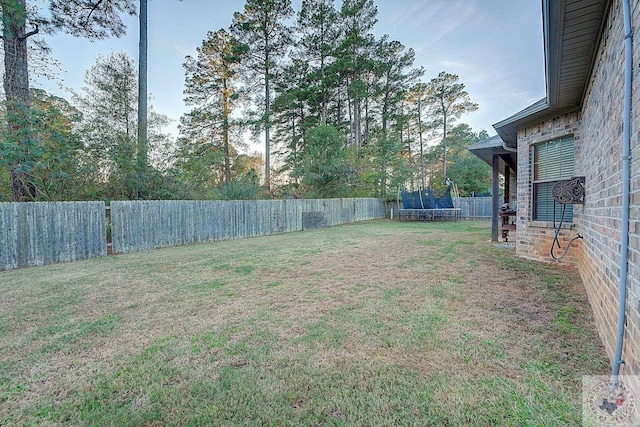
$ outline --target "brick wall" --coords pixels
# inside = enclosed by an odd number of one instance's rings
[[[623,142],[622,138],[624,75],[624,41],[623,14],[621,2],[614,1],[604,28],[604,32],[590,84],[587,89],[582,114],[583,151],[580,160],[580,174],[586,177],[586,194],[588,199],[580,222],[584,235],[584,251],[579,270],[587,289],[601,335],[610,356],[614,354],[617,323],[618,293],[620,274],[620,250],[622,215],[622,170]],[[640,257],[638,239],[640,228],[639,202],[640,174],[638,170],[640,154],[637,143],[640,128],[639,111],[640,94],[637,90],[639,78],[637,64],[634,68],[634,110],[632,118],[632,145],[634,149],[632,171],[632,207],[630,213],[630,229],[631,233],[628,272],[627,325],[623,357],[626,363],[621,369],[621,373],[640,375],[640,362],[638,351],[640,344],[638,307],[639,303]],[[640,17],[639,1],[633,1],[634,53],[636,64],[640,54]]]
[[[549,253],[553,231],[550,224],[531,221],[530,145],[571,134],[575,135],[575,175],[585,176],[585,206],[574,205],[574,220],[561,233],[561,245],[578,232],[585,238],[577,241],[561,264],[577,268],[585,284],[599,332],[611,359],[614,355],[617,323],[622,206],[622,139],[624,71],[623,14],[621,2],[613,1],[604,28],[604,32],[581,110],[518,131],[518,223],[517,254],[523,257],[552,262]],[[640,1],[636,0],[632,2],[633,15],[634,79],[633,86],[630,240],[628,271],[628,291],[625,342],[623,353],[625,364],[621,368],[621,375],[640,375],[640,105]]]
[[[509,200],[512,201],[517,201],[517,176],[515,173],[511,172],[509,176]]]
[[[578,154],[580,150],[580,113],[576,111],[518,131],[518,181],[517,192],[518,208],[517,227],[518,233],[516,249],[517,255],[522,257],[550,262],[554,262],[550,252],[555,230],[552,222],[536,221],[531,221],[531,189],[532,185],[531,168],[531,145],[555,139],[569,135],[574,135],[576,156],[576,175],[578,170]],[[577,233],[577,218],[581,215],[582,208],[578,205],[574,205],[574,222],[570,224],[565,224],[559,234],[559,241],[562,249],[554,250],[556,256],[561,255],[568,243]],[[564,266],[577,267],[582,245],[581,240],[576,240],[562,262]]]

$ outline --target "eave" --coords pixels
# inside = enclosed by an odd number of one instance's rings
[[[500,160],[500,169],[504,171],[504,167],[508,167],[512,170],[517,172],[517,153],[506,149],[500,136],[497,135],[475,143],[466,148],[490,166],[492,166],[492,161],[494,156],[497,155]]]
[[[611,0],[542,0],[542,5],[546,90],[546,97],[515,114],[493,125],[498,134],[509,147],[516,147],[518,130],[526,127],[581,108],[595,59],[605,19]]]

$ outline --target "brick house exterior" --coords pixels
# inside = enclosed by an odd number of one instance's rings
[[[623,169],[623,133],[625,40],[623,0],[542,0],[543,11],[547,94],[543,100],[494,125],[505,146],[517,148],[517,218],[516,255],[526,258],[555,263],[578,270],[585,285],[600,336],[612,361],[615,351],[620,277]],[[536,145],[569,136],[574,140],[574,176],[585,176],[585,204],[573,206],[573,217],[560,231],[560,244],[564,251],[569,240],[579,234],[584,237],[575,241],[564,259],[557,261],[549,255],[555,231],[553,222],[533,220],[533,188],[532,153]],[[640,0],[631,0],[633,62],[631,128],[630,197],[626,316],[621,375],[640,375]],[[490,153],[480,145],[469,149],[486,161]]]

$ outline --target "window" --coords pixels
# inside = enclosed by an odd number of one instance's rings
[[[554,206],[555,208],[555,221],[560,222],[562,215],[563,205],[554,202],[552,195],[552,189],[557,181],[571,178],[574,173],[574,136],[565,137],[532,146],[532,219],[536,221],[554,221]],[[565,208],[564,221],[570,223],[573,219],[573,205],[567,204]]]

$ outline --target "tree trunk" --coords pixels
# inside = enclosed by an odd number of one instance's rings
[[[230,101],[229,97],[229,93],[226,78],[223,83],[223,140],[225,155],[225,184],[229,185],[231,180],[230,161],[229,134],[229,105]]]
[[[447,176],[447,149],[446,145],[447,131],[447,115],[446,112],[443,116],[443,142],[442,140],[443,148],[443,182],[445,182],[446,184]]]
[[[327,93],[325,85],[326,81],[326,74],[324,60],[324,55],[322,55],[321,58],[320,68],[321,72],[321,83],[322,87],[321,96],[321,116],[320,121],[322,125],[327,125]]]
[[[270,92],[269,60],[269,54],[267,49],[265,60],[266,67],[265,70],[265,114],[264,119],[265,123],[265,189],[269,192],[271,188],[270,183]]]
[[[353,101],[353,129],[354,139],[355,145],[358,151],[360,150],[362,145],[361,136],[361,109],[360,100],[356,94]]]
[[[28,176],[25,169],[29,154],[30,126],[30,109],[27,46],[27,38],[31,35],[36,33],[38,29],[30,33],[26,34],[26,11],[25,0],[2,0],[1,2],[4,25],[3,31],[4,59],[5,70],[4,87],[6,98],[6,107],[9,138],[16,147],[15,152],[19,153],[18,158],[9,167],[12,201],[19,202],[35,198],[33,186],[29,185]]]
[[[365,145],[369,143],[369,100],[368,91],[367,94],[365,98],[365,124],[364,137],[361,144]]]
[[[139,29],[139,62],[138,85],[138,152],[137,158],[139,178],[145,177],[148,160],[148,117],[147,98],[148,34],[147,5],[149,0],[140,0]]]
[[[426,188],[425,171],[424,152],[423,137],[423,133],[421,119],[421,102],[422,101],[418,100],[418,130],[419,134],[420,156],[421,178],[422,189]]]
[[[348,87],[347,89],[347,103],[349,122],[350,142],[355,145],[356,141],[355,134],[354,120],[353,105],[352,100],[348,93]]]

